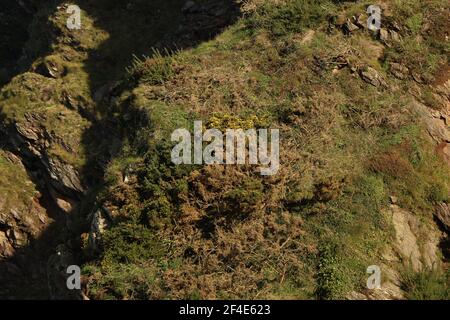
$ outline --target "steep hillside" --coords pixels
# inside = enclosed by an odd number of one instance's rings
[[[46,1],[38,7],[31,1],[18,1],[0,13],[7,16],[22,10],[30,18],[21,20],[20,35],[0,58],[0,164],[0,298],[175,299],[446,299],[450,298],[449,252],[450,210],[450,75],[450,6],[448,1],[397,0],[376,2],[382,9],[381,31],[368,31],[366,9],[373,1],[252,0],[150,1],[74,0],[82,10],[81,30],[67,29],[67,2]],[[175,165],[171,159],[171,133],[178,128],[193,129],[194,121],[203,120],[204,129],[280,129],[280,165],[276,175],[262,176],[257,165]],[[80,292],[66,290],[66,267],[72,264],[82,265],[83,287]],[[374,291],[366,288],[368,266],[381,266],[382,288]],[[17,19],[6,20],[1,39],[9,39]]]

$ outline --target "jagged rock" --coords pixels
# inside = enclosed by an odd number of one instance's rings
[[[382,28],[381,30],[380,28],[380,31],[379,36],[381,41],[383,42],[387,42],[389,39],[389,34],[387,30]]]
[[[393,30],[389,30],[390,37],[392,41],[396,42],[400,41],[401,37],[400,38],[400,34]]]
[[[65,72],[64,67],[52,60],[46,60],[41,63],[37,66],[35,71],[40,74],[46,77],[49,77],[57,79],[62,77],[64,73]]]
[[[392,266],[399,263],[402,265],[411,265],[413,270],[418,271],[428,268],[434,268],[438,265],[439,258],[437,253],[438,251],[441,234],[437,228],[422,224],[420,220],[412,213],[394,204],[393,203],[387,211],[392,220],[395,232],[395,242],[392,247],[393,252],[386,252],[383,256],[387,269],[393,271]],[[390,274],[391,281],[395,286],[400,286],[398,275]],[[395,260],[395,255],[399,256],[400,260]],[[386,253],[390,257],[386,259]]]
[[[387,83],[385,81],[379,74],[376,70],[371,67],[367,67],[367,68],[360,69],[359,73],[362,79],[366,82],[376,87],[387,87]]]
[[[443,142],[450,143],[450,130],[448,130],[448,127],[445,122],[442,118],[436,118],[432,115],[427,107],[421,103],[416,101],[413,105],[416,111],[417,110],[424,120],[427,128],[427,130],[430,135],[437,144],[439,144]]]
[[[400,40],[400,35],[395,31],[391,29],[389,30],[382,28],[381,27],[379,34],[379,38],[381,42],[383,42],[386,46],[390,47],[392,42],[396,42]]]
[[[67,213],[71,212],[73,207],[71,203],[60,198],[56,198],[56,203],[60,209]]]
[[[314,67],[313,67],[316,72],[319,73],[325,70],[336,69],[341,69],[349,65],[349,62],[347,58],[347,53],[342,54],[329,56],[325,55],[315,55],[313,61]]]
[[[0,231],[0,259],[3,258],[8,258],[12,256],[13,256],[15,251],[13,247],[10,243],[6,235],[3,231]]]
[[[48,219],[47,216],[42,213],[43,212],[38,212],[38,217],[39,221],[43,224],[46,224]]]
[[[413,79],[417,82],[417,83],[422,84],[425,82],[422,76],[416,72],[412,72],[411,74]]]
[[[381,271],[381,288],[372,290],[368,289],[361,292],[351,292],[347,297],[347,299],[365,300],[399,300],[404,299],[404,294],[401,288],[401,276],[394,266],[399,264],[401,262],[397,254],[392,247],[387,247],[382,254],[380,261],[381,262],[379,266]]]
[[[397,251],[406,261],[411,263],[412,268],[417,271],[418,271],[422,268],[421,255],[416,236],[412,229],[411,224],[414,219],[409,211],[403,210],[399,207],[395,205],[391,205],[392,220],[396,234],[396,243],[395,247]]]
[[[414,108],[423,120],[426,125],[426,128],[431,138],[435,141],[436,145],[436,152],[438,156],[439,156],[450,165],[450,130],[448,129],[449,119],[450,116],[447,111],[432,111],[423,104],[417,101],[414,101],[413,106]]]
[[[40,138],[39,134],[39,130],[31,125],[28,121],[27,123],[16,123],[16,128],[19,134],[21,135],[25,138],[31,141],[38,141]]]
[[[58,191],[70,197],[76,198],[77,193],[81,193],[85,190],[80,180],[78,171],[71,165],[63,162],[56,158],[47,158],[41,160],[43,164],[47,170],[51,179],[51,183],[54,188]]]
[[[438,155],[441,156],[441,157],[448,165],[450,168],[450,143],[446,142],[442,142],[442,143],[438,145],[437,150],[436,150]]]
[[[18,221],[22,220],[21,219],[20,215],[18,214],[16,210],[12,209],[11,208],[10,212],[13,218],[17,220]]]
[[[363,29],[366,29],[367,27],[367,19],[368,19],[367,15],[360,14],[355,17],[354,18],[354,23],[359,27]]]
[[[391,64],[390,62],[390,71],[396,78],[401,79],[405,79],[407,78],[409,73],[409,69],[403,65],[400,65],[402,64],[392,62]]]
[[[17,222],[12,218],[10,214],[2,213],[0,213],[0,225],[3,226],[11,228],[15,227]]]
[[[450,233],[450,205],[446,203],[441,203],[439,204],[438,204],[434,213],[435,217],[439,220],[449,233]]]
[[[21,247],[27,244],[27,238],[26,234],[22,232],[17,229],[9,229],[8,231],[7,229],[6,235],[9,240],[13,245],[15,248]]]
[[[449,79],[442,84],[437,86],[435,89],[436,89],[436,93],[440,95],[445,99],[447,100],[447,110],[450,110],[450,79]]]
[[[440,237],[431,234],[428,238],[426,242],[422,245],[422,258],[424,265],[428,268],[436,268],[438,265],[439,259],[438,254],[438,250],[440,242]]]
[[[4,151],[4,156],[10,163],[18,165],[22,165],[20,158],[13,153],[8,151]]]
[[[23,214],[20,223],[21,225],[27,233],[28,234],[32,236],[38,235],[39,232],[41,228],[40,227],[36,218],[39,218],[37,217],[36,216],[36,212],[30,212],[31,213],[30,215],[28,211],[26,214]],[[31,209],[30,211],[36,211],[32,209]]]
[[[58,207],[63,211],[67,213],[73,212],[72,211],[76,203],[72,200],[60,194],[51,188],[50,188],[49,192]]]
[[[390,21],[390,28],[395,31],[398,32],[399,32],[403,29],[402,28],[398,23],[399,22],[394,21]]]
[[[350,21],[348,18],[347,20],[343,27],[345,33],[349,34],[355,32],[355,31],[359,30],[359,26],[358,26]]]

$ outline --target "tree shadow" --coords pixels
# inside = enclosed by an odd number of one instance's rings
[[[32,19],[32,13],[27,9],[23,7],[15,0],[3,0],[0,9],[0,86],[8,82],[19,72],[17,64],[17,57],[21,55],[23,46],[28,39],[27,28],[30,24]]]
[[[227,26],[235,22],[240,14],[238,6],[233,0],[210,0],[200,1],[201,5],[194,5],[184,0],[129,0],[125,1],[113,0],[75,0],[71,2],[78,5],[81,9],[94,19],[94,27],[106,31],[109,36],[100,46],[87,52],[87,58],[84,62],[84,69],[88,75],[90,95],[95,103],[93,108],[85,117],[90,119],[91,125],[82,135],[82,142],[87,160],[80,173],[81,177],[88,189],[85,194],[79,194],[80,200],[70,213],[62,212],[55,203],[47,178],[35,173],[44,171],[38,159],[30,158],[22,159],[30,177],[42,195],[40,201],[53,221],[39,237],[30,241],[27,245],[16,249],[13,256],[0,261],[0,298],[9,299],[80,299],[80,293],[67,290],[65,266],[80,263],[81,233],[86,232],[89,227],[85,216],[95,207],[95,201],[99,187],[105,184],[104,178],[106,166],[122,149],[127,135],[132,135],[142,126],[150,126],[146,115],[138,110],[131,110],[127,100],[119,107],[111,108],[111,100],[130,88],[119,80],[124,78],[125,68],[131,64],[133,56],[152,56],[155,47],[163,52],[188,49],[209,40],[218,34]],[[134,113],[133,119],[140,119],[124,128],[116,112]],[[43,36],[43,45],[40,51],[42,57],[51,53],[51,43]],[[62,0],[51,1],[50,14],[61,10]],[[28,70],[34,58],[21,66],[21,70]],[[16,74],[21,71],[12,71],[8,76],[8,81]],[[4,148],[15,151],[15,146],[10,144]],[[43,15],[42,19],[49,19]]]

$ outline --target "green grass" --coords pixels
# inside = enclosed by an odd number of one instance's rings
[[[173,76],[174,72],[172,65],[172,61],[168,52],[163,56],[160,52],[155,50],[151,58],[145,57],[141,60],[138,56],[133,56],[133,61],[131,67],[127,68],[127,72],[130,77],[136,78],[143,82],[151,85],[155,85],[162,84]]]
[[[344,294],[348,291],[349,279],[346,274],[346,270],[342,268],[342,265],[336,252],[337,248],[331,244],[326,244],[321,250],[320,248],[317,278],[317,285],[316,294],[319,299],[338,299],[343,298]]]
[[[33,183],[30,179],[24,167],[19,163],[14,163],[6,157],[6,152],[0,149],[0,196],[2,200],[0,208],[1,212],[9,212],[9,210],[14,209],[22,213],[21,210],[27,210],[39,193]]]
[[[350,292],[363,290],[367,266],[378,263],[383,250],[394,241],[392,225],[383,212],[389,205],[389,196],[397,195],[399,205],[430,220],[435,203],[449,200],[449,172],[434,152],[410,108],[409,93],[393,86],[383,90],[369,85],[346,67],[337,71],[337,58],[344,56],[353,64],[371,66],[387,79],[380,60],[372,53],[382,45],[363,32],[350,38],[338,32],[326,33],[328,15],[358,13],[364,6],[360,3],[338,3],[331,1],[292,0],[279,4],[267,1],[215,38],[191,49],[173,52],[150,51],[150,40],[159,37],[160,28],[148,35],[139,16],[135,27],[121,28],[125,18],[115,3],[101,2],[113,11],[111,20],[90,20],[88,30],[76,36],[84,50],[71,53],[63,59],[64,45],[56,47],[58,62],[68,69],[63,80],[52,80],[29,74],[20,76],[2,91],[1,111],[12,121],[22,120],[26,111],[40,111],[48,116],[47,126],[75,145],[89,123],[77,118],[77,111],[69,111],[66,122],[56,122],[56,115],[64,108],[57,103],[64,89],[79,94],[79,103],[86,102],[98,120],[112,125],[122,138],[120,150],[110,159],[97,201],[114,207],[113,226],[104,235],[99,256],[85,264],[84,273],[88,278],[90,295],[96,298],[115,299],[182,298],[261,298],[304,298],[343,299]],[[193,120],[203,120],[207,128],[280,128],[282,135],[280,175],[262,178],[253,166],[174,166],[170,158],[170,134],[177,128],[192,128]],[[429,15],[419,1],[397,1],[395,7],[408,31],[400,42],[385,52],[385,60],[403,62],[412,70],[432,76],[445,58],[445,51],[428,40],[416,42]],[[440,295],[439,290],[446,290],[441,277],[412,275],[405,280],[408,297]],[[120,83],[111,103],[94,103],[91,97],[99,85],[118,79]],[[98,150],[107,149],[111,141],[105,138],[100,146],[96,140],[80,148],[85,155],[94,158]],[[82,155],[78,159],[58,146],[52,146],[49,154],[71,163],[85,160]],[[100,56],[120,55],[116,64],[108,69],[91,55],[97,50]],[[42,103],[41,90],[29,89],[38,85],[54,88],[47,103]],[[132,45],[131,31],[143,37],[148,48]],[[125,184],[121,176],[131,166],[137,179]],[[309,42],[302,40],[307,29],[316,30]],[[178,8],[181,2],[173,0],[168,6]]]
[[[297,39],[306,29],[326,26],[326,15],[339,7],[328,1],[315,2],[295,0],[286,5],[263,4],[254,13],[212,40],[192,50],[135,61],[128,73],[141,80],[131,94],[134,107],[141,106],[149,115],[149,126],[137,131],[143,139],[129,139],[126,153],[112,166],[123,168],[135,150],[148,150],[140,161],[144,165],[136,191],[138,200],[120,208],[122,219],[134,219],[132,224],[175,241],[167,253],[168,270],[152,260],[151,267],[165,282],[168,289],[162,297],[193,298],[217,297],[226,298],[302,298],[342,299],[350,292],[364,289],[367,266],[377,263],[386,245],[394,240],[392,226],[382,212],[389,204],[389,195],[398,195],[401,206],[430,215],[433,203],[444,200],[449,181],[446,170],[430,169],[442,166],[422,137],[423,133],[406,111],[409,102],[405,93],[379,90],[364,83],[345,69],[334,75],[330,71],[333,67],[333,57],[340,55],[349,46],[358,48],[359,55],[350,55],[349,59],[364,62],[383,73],[380,63],[365,46],[376,46],[375,41],[363,36],[347,39],[338,34],[331,35],[318,31],[309,43],[300,44]],[[168,157],[170,146],[163,138],[177,125],[188,126],[191,116],[202,119],[211,127],[247,127],[247,119],[264,119],[264,126],[282,127],[284,143],[289,146],[281,159],[287,159],[280,179],[267,183],[248,168],[227,169],[199,167],[179,168],[172,166]],[[92,287],[102,288],[101,273],[108,279],[119,277],[132,289],[134,280],[114,275],[124,258],[117,255],[113,238],[107,238],[105,254],[112,258],[100,260],[101,272],[92,278]],[[387,56],[395,60],[402,54],[424,61],[418,65],[433,74],[437,64],[432,56],[418,55],[425,50],[440,56],[426,44],[415,45],[411,38],[407,38]],[[317,72],[311,68],[311,55],[320,56],[328,65],[329,70]],[[162,283],[150,282],[146,298],[160,293]],[[420,32],[420,20],[414,17],[409,20],[409,29]],[[240,277],[244,291],[226,280],[231,275]],[[165,89],[164,103],[159,96],[150,98],[157,86]],[[221,248],[205,256],[203,249]],[[129,260],[135,261],[132,249]],[[183,237],[176,236],[183,229]],[[286,242],[282,249],[276,246]]]
[[[413,34],[417,34],[421,31],[423,23],[423,17],[421,13],[419,13],[412,16],[406,20],[406,26],[410,29]]]
[[[409,209],[415,212],[432,211],[434,204],[443,201],[448,201],[448,196],[450,189],[450,179],[448,171],[442,161],[434,152],[434,149],[428,144],[423,131],[418,127],[413,125],[408,127],[404,127],[398,132],[383,141],[384,146],[380,154],[378,154],[370,165],[375,172],[381,173],[390,190],[397,195],[401,206]]]
[[[319,1],[303,0],[294,0],[284,4],[275,4],[271,2],[267,2],[267,4],[260,6],[254,15],[249,18],[247,23],[247,27],[254,30],[263,29],[267,30],[272,37],[281,37],[296,33],[300,33],[304,31],[308,28],[312,28],[323,23],[325,17],[335,9],[331,1],[323,0]]]
[[[406,298],[410,300],[450,300],[450,271],[443,272],[436,269],[428,269],[418,272],[411,271],[411,268],[405,268],[402,274],[402,287],[406,293]]]

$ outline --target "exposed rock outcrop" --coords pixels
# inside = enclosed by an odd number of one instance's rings
[[[366,82],[376,87],[382,87],[386,88],[388,86],[386,82],[383,78],[374,68],[371,67],[368,67],[360,69],[359,73],[362,79]]]
[[[47,185],[56,191],[70,198],[78,199],[85,189],[82,182],[78,171],[73,165],[63,161],[57,157],[49,154],[49,146],[55,145],[66,150],[69,153],[74,151],[63,140],[45,127],[42,123],[46,121],[45,114],[31,113],[26,113],[24,121],[20,121],[14,122],[10,125],[1,124],[0,129],[7,137],[10,143],[22,156],[29,166],[38,170],[40,175],[45,179]]]
[[[437,207],[435,213],[436,218],[440,221],[448,233],[450,233],[450,205],[446,203],[439,203]]]

